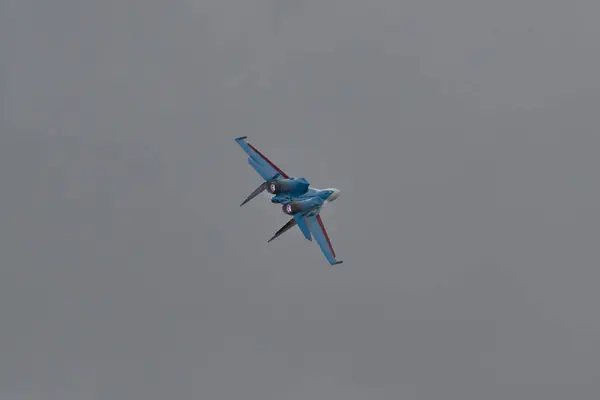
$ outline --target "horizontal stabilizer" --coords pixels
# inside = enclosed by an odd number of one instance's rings
[[[306,216],[303,214],[295,214],[294,217],[298,226],[307,240],[312,241],[310,230],[308,226]]]

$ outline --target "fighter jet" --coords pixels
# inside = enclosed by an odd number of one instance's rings
[[[267,241],[272,241],[295,226],[299,227],[305,238],[310,241],[314,238],[328,262],[332,265],[340,264],[344,261],[338,261],[320,214],[322,207],[326,204],[334,201],[340,196],[340,190],[334,188],[322,189],[313,188],[305,178],[299,177],[291,177],[285,173],[255,147],[246,141],[247,136],[243,136],[234,139],[248,155],[248,162],[265,181],[245,199],[241,206],[253,199],[265,190],[272,195],[271,202],[282,205],[282,212],[293,217]]]

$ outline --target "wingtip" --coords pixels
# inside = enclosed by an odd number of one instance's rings
[[[243,136],[235,138],[235,141],[238,141],[247,139],[247,136]]]
[[[339,261],[337,261],[333,264],[331,265],[336,265],[341,264],[344,262],[341,260]]]

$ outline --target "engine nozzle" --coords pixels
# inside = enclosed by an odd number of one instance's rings
[[[305,204],[304,206],[301,202],[296,201],[292,201],[291,203],[286,204],[282,206],[282,211],[286,214],[292,216],[302,211],[306,210]]]
[[[301,179],[292,178],[288,179],[281,179],[273,181],[268,182],[266,189],[269,193],[275,195],[288,193],[293,194],[299,195],[304,193],[308,190],[309,186],[308,182],[302,178]]]

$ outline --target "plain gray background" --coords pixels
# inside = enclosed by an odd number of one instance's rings
[[[280,0],[3,0],[0,4],[0,257],[0,400],[175,399],[344,399],[474,399],[597,399],[600,392],[599,258],[600,32],[598,1],[518,0]],[[343,265],[330,268],[317,247],[294,230],[267,246],[266,241],[288,218],[264,196],[239,209],[239,203],[261,182],[232,138],[247,134],[252,142],[291,175],[306,177],[314,186],[341,188],[340,200],[324,211],[324,220]]]

